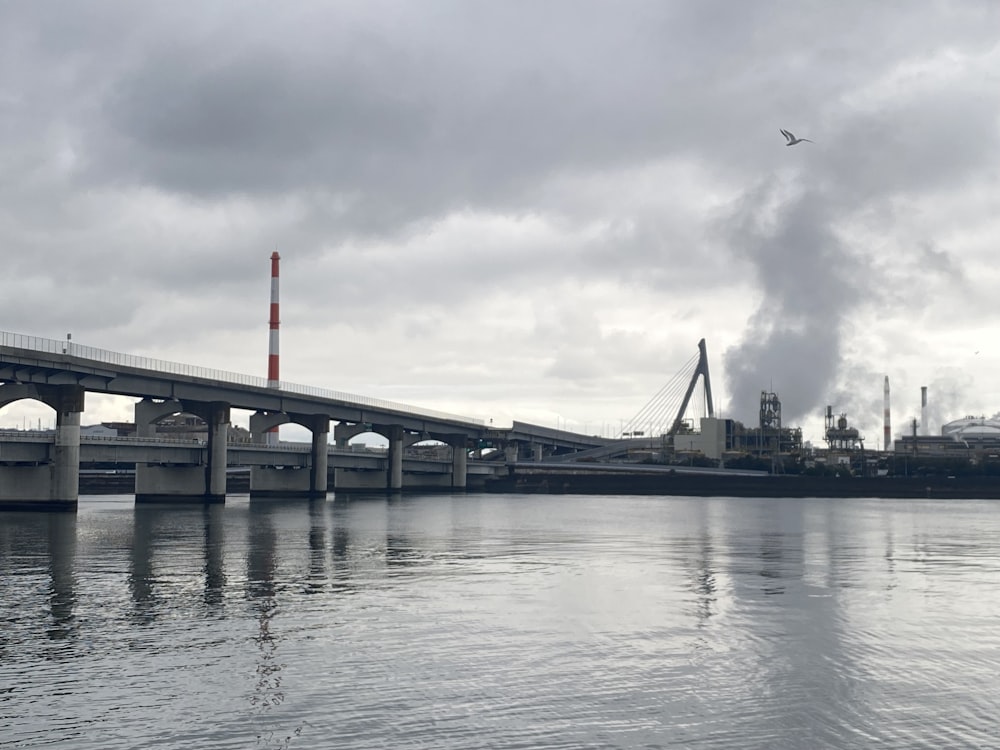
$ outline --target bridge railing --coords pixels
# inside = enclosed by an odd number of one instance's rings
[[[181,445],[188,447],[198,443],[204,444],[203,441],[188,439],[153,437],[135,437],[100,435],[80,435],[81,443],[120,443],[132,445]],[[55,430],[0,430],[0,441],[9,442],[55,442]]]
[[[269,383],[266,378],[161,360],[80,345],[69,340],[57,340],[9,332],[0,331],[0,346],[53,354],[62,354],[122,367],[218,381],[224,383],[267,388]],[[438,419],[484,425],[484,420],[472,418],[380,399],[280,381],[278,389],[290,393],[332,400],[389,411],[395,411]]]

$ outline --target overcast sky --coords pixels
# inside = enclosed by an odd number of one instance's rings
[[[265,377],[271,252],[281,253],[281,379],[507,423],[513,419],[607,435],[618,430],[707,342],[717,409],[755,426],[762,389],[778,393],[786,425],[802,425],[806,438],[820,442],[826,404],[881,444],[883,377],[891,377],[895,435],[919,412],[919,386],[928,385],[932,431],[951,418],[1000,412],[998,268],[1000,229],[1000,4],[994,2],[793,1],[445,2],[24,2],[0,3],[0,175],[1,329],[130,353]],[[132,418],[129,401],[90,395],[84,422]],[[0,411],[3,426],[53,417],[46,408],[23,401]],[[787,148],[781,127],[812,141]]]

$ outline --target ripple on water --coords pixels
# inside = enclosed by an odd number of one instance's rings
[[[13,747],[398,748],[684,747],[691,748],[996,747],[995,710],[1000,701],[994,667],[998,641],[991,604],[999,563],[992,545],[1000,526],[990,505],[958,501],[949,506],[858,501],[471,495],[320,503],[234,503],[215,509],[134,509],[124,503],[82,504],[78,516],[53,523],[29,514],[0,514],[0,716],[4,717],[3,739]]]

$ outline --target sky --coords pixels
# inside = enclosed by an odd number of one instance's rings
[[[762,390],[778,394],[784,423],[819,445],[827,405],[881,445],[884,376],[890,377],[894,436],[920,415],[920,386],[928,386],[928,431],[954,418],[1000,412],[996,250],[1000,236],[1000,5],[995,2],[639,0],[218,2],[0,2],[0,329],[181,363],[265,377],[267,364],[270,254],[281,253],[281,379],[507,424],[513,420],[614,436],[706,343],[717,413],[756,426]],[[83,423],[132,419],[132,400],[89,393]],[[25,400],[0,410],[3,427],[52,423],[51,409]],[[781,128],[813,142],[786,146]]]

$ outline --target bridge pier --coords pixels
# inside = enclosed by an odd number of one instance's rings
[[[457,489],[465,489],[467,485],[468,445],[468,438],[464,435],[448,435],[441,439],[452,448],[452,461],[451,484],[452,488]]]
[[[230,419],[229,405],[224,402],[202,402],[171,400],[157,402],[150,399],[144,399],[135,405],[135,418],[137,437],[156,437],[156,422],[166,416],[181,412],[193,414],[204,420],[208,427],[208,439],[202,464],[175,465],[144,463],[136,464],[135,497],[137,503],[224,503],[226,494],[228,426]]]
[[[26,398],[38,400],[52,407],[56,412],[56,430],[49,460],[45,465],[0,465],[0,509],[9,510],[39,509],[44,510],[75,510],[78,502],[79,489],[81,413],[84,409],[85,389],[77,385],[8,384],[0,387],[0,406]]]
[[[286,420],[309,428],[312,434],[310,457],[308,469],[298,465],[266,466],[252,467],[251,472],[250,498],[325,498],[328,492],[328,483],[329,449],[328,442],[330,417],[325,414],[296,416]],[[290,454],[290,458],[298,459],[298,454]],[[257,434],[253,429],[254,417],[251,417],[252,431]]]
[[[206,469],[206,477],[207,491],[205,498],[206,502],[224,502],[226,494],[228,431],[230,419],[230,412],[229,405],[221,402],[212,402],[205,405],[201,416],[208,424],[208,459]]]
[[[57,393],[55,400],[57,415],[53,459],[52,499],[75,504],[78,500],[80,460],[80,438],[81,414],[84,409],[84,388],[77,386],[55,386]]]
[[[312,437],[310,471],[310,498],[325,498],[328,491],[329,444],[329,418],[324,415],[312,428]]]
[[[402,478],[403,443],[404,429],[399,425],[390,425],[381,433],[389,440],[387,460],[388,460],[386,488],[391,491],[400,491],[403,485]]]

